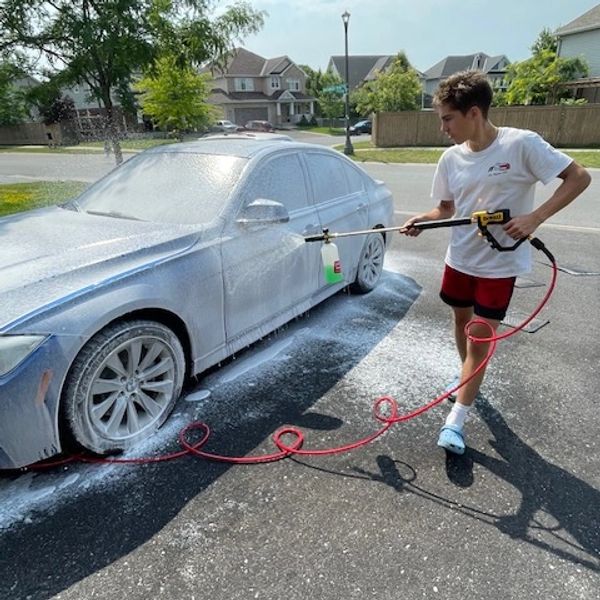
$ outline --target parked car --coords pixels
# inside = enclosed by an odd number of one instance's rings
[[[239,126],[235,124],[228,120],[219,120],[211,127],[211,131],[216,132],[236,132],[239,128]]]
[[[180,394],[185,377],[199,374],[350,284],[358,292],[368,292],[378,284],[388,237],[376,230],[392,225],[393,205],[390,190],[344,156],[325,147],[274,139],[252,139],[223,136],[152,148],[128,160],[68,203],[0,218],[0,457],[0,469],[19,467],[60,453],[66,442],[100,454],[123,450],[148,437],[166,420]],[[373,229],[369,235],[337,239],[344,281],[327,285],[321,263],[321,243],[303,243],[303,236],[318,234],[325,226],[332,231]]]
[[[274,127],[270,122],[261,120],[252,120],[247,122],[244,126],[244,130],[249,131],[270,132],[274,132]]]
[[[352,135],[358,135],[364,133],[371,134],[372,130],[372,121],[367,119],[359,121],[355,124],[349,127],[349,133]]]

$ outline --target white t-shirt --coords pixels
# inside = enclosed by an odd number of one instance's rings
[[[537,180],[547,184],[561,173],[573,161],[570,157],[555,149],[536,133],[530,131],[506,127],[500,127],[496,138],[491,145],[479,152],[472,152],[465,143],[451,147],[445,151],[438,163],[433,182],[431,195],[434,201],[451,200],[455,203],[455,218],[469,217],[475,211],[509,209],[512,217],[533,211],[535,186]],[[471,225],[451,227],[451,239],[446,256],[446,263],[454,269],[474,276],[496,278],[516,276],[531,270],[531,244],[524,243],[513,252],[500,252],[492,248],[479,234],[478,226]],[[490,224],[489,229],[502,246],[511,246],[516,242],[504,233],[501,225]]]

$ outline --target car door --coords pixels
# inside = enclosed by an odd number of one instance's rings
[[[366,229],[368,225],[368,195],[365,189],[363,178],[357,173],[353,178],[351,171],[354,167],[341,158],[332,154],[315,151],[305,154],[314,203],[322,226],[333,233]],[[348,283],[353,280],[364,240],[362,236],[335,239],[345,279]],[[326,285],[324,275],[320,275],[320,288]]]
[[[247,205],[259,199],[279,202],[286,207],[290,221],[283,223],[241,223],[238,219],[226,226],[222,246],[225,298],[225,328],[228,342],[241,337],[249,343],[312,306],[312,297],[318,289],[321,268],[320,244],[304,242],[304,236],[320,232],[319,218],[310,197],[304,168],[296,152],[279,153],[259,164],[249,175],[241,195],[239,216]]]

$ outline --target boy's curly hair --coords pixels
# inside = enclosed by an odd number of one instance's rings
[[[491,86],[486,76],[481,71],[471,70],[456,73],[441,82],[434,95],[433,100],[434,107],[446,104],[459,111],[464,115],[473,106],[479,107],[484,118],[487,118],[493,95]]]

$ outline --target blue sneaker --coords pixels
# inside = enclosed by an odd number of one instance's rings
[[[441,429],[437,444],[439,446],[455,454],[461,455],[464,454],[466,446],[465,445],[464,435],[462,429],[454,425],[445,425]]]
[[[444,394],[451,390],[455,388],[459,385],[461,378],[460,380],[460,375],[456,375],[450,384],[448,384],[444,390]],[[448,401],[453,403],[456,401],[457,397],[457,392],[453,392],[455,393],[450,394],[447,398]]]

